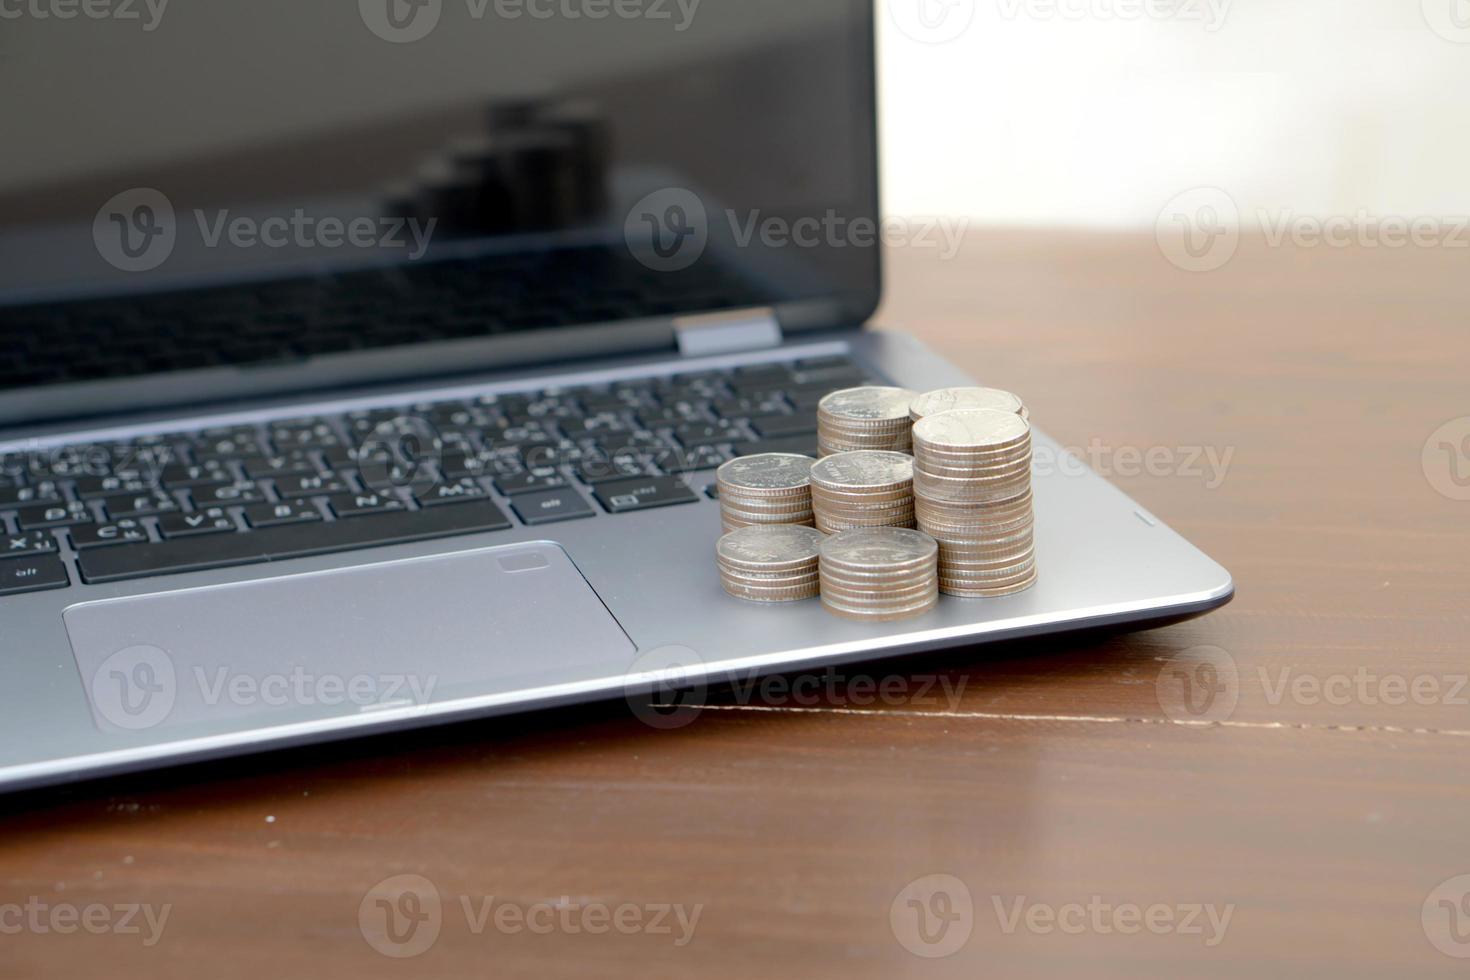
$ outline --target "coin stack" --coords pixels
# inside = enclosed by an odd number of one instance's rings
[[[723,464],[716,473],[724,532],[757,525],[813,525],[814,519],[810,483],[811,458],[803,455],[771,453],[740,457]]]
[[[717,559],[722,585],[728,593],[738,598],[754,601],[775,602],[803,600],[817,597],[820,591],[819,551],[825,535],[811,527],[788,525],[748,526],[725,535],[717,543]]]
[[[826,456],[811,468],[811,494],[817,529],[829,534],[860,527],[915,527],[913,488],[914,460],[905,453],[878,451],[853,451]]]
[[[910,430],[912,423],[909,412],[916,393],[906,389],[890,387],[860,387],[833,392],[822,399],[818,407],[818,447],[820,456],[859,450],[877,450],[909,452],[911,448]]]
[[[1029,420],[1029,412],[1020,397],[1008,391],[983,387],[960,387],[935,390],[918,396],[911,402],[910,413],[912,421],[916,422],[927,416],[955,410],[996,410],[1017,414]]]
[[[830,612],[848,618],[872,621],[894,620],[921,614],[935,607],[939,593],[938,548],[933,538],[917,530],[884,527],[851,529],[828,537],[820,546],[820,586],[823,605]]]
[[[1033,505],[1031,487],[1032,446],[1030,424],[1017,413],[991,410],[959,410],[927,416],[914,426],[916,516],[919,528],[939,541],[940,589],[948,595],[971,597],[1008,595],[1028,588],[1036,581]]]

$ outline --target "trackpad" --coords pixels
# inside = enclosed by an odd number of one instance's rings
[[[65,624],[96,723],[103,731],[120,732],[189,725],[207,731],[318,720],[493,695],[540,686],[618,675],[631,663],[635,647],[560,546],[543,542],[76,605],[64,611]]]

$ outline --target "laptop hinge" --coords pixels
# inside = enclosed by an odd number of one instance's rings
[[[783,334],[773,308],[759,307],[703,315],[676,318],[673,322],[679,348],[682,355],[688,357],[705,356],[776,347],[782,343]]]

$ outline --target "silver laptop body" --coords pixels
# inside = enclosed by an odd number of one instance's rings
[[[951,599],[917,620],[869,625],[828,616],[817,602],[749,604],[722,592],[712,550],[721,529],[713,466],[738,452],[814,449],[813,398],[821,389],[871,381],[921,390],[1009,379],[966,376],[906,334],[866,328],[880,290],[871,3],[706,2],[686,24],[653,16],[604,22],[496,20],[495,7],[369,2],[333,14],[277,0],[169,10],[152,31],[111,24],[21,22],[10,41],[35,59],[9,59],[0,74],[49,72],[48,87],[0,85],[19,122],[16,159],[0,167],[0,329],[8,356],[0,371],[0,788],[13,789],[318,741],[615,698],[657,726],[720,683],[958,645],[1199,615],[1232,598],[1229,573],[1037,430],[1037,585],[1005,599]],[[100,78],[118,87],[123,119],[102,120],[81,97]],[[310,60],[334,58],[330,80]]]

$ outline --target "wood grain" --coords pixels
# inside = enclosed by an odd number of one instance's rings
[[[1466,965],[1434,948],[1420,910],[1441,881],[1470,871],[1470,690],[1449,690],[1469,672],[1470,504],[1435,492],[1420,456],[1439,425],[1470,413],[1465,259],[1451,250],[1295,250],[1248,239],[1225,269],[1194,275],[1170,267],[1148,236],[995,230],[970,236],[951,261],[923,249],[893,255],[884,324],[912,331],[981,378],[1025,393],[1042,428],[1116,468],[1155,447],[1172,453],[1173,466],[1113,479],[1236,573],[1238,600],[1213,616],[1149,632],[1015,643],[871,665],[862,674],[904,684],[904,696],[873,705],[845,682],[818,705],[728,695],[683,730],[656,732],[610,706],[351,743],[9,798],[0,855],[0,902],[147,904],[172,910],[157,945],[126,935],[0,934],[0,976],[220,976],[876,976],[1454,976]],[[498,902],[702,907],[692,937],[482,931],[463,913],[491,895]],[[402,873],[430,878],[445,902],[439,941],[418,959],[394,960],[373,950],[359,933],[358,906],[377,881]],[[1059,909],[1092,901],[1234,910],[1220,942],[1207,934],[1005,928],[1017,900]],[[963,880],[975,907],[968,942],[948,959],[919,958],[896,938],[889,909],[908,882],[936,873]],[[1222,648],[1236,668],[1235,709],[1216,723],[1181,724],[1160,706],[1160,670],[1203,646]],[[1429,703],[1392,703],[1389,674],[1441,684]],[[1293,695],[1292,678],[1353,680],[1348,700]],[[1182,464],[1196,448],[1230,460],[1219,482]]]

